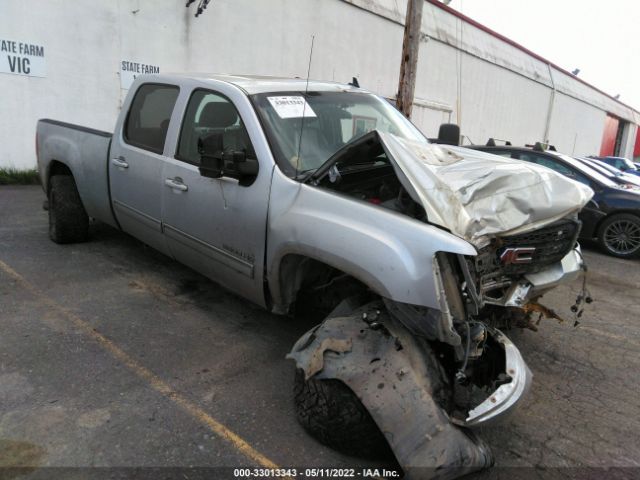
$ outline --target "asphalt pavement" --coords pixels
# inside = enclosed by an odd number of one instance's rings
[[[0,187],[0,479],[19,478],[83,478],[147,475],[151,478],[170,478],[174,467],[181,478],[234,478],[234,469],[395,468],[389,461],[367,462],[339,454],[311,439],[295,420],[292,396],[293,364],[283,358],[297,338],[311,326],[303,320],[272,315],[242,300],[220,286],[113,228],[98,223],[91,226],[91,242],[57,246],[47,238],[47,213],[42,210],[43,192],[39,187],[4,187]],[[507,333],[521,350],[534,375],[533,387],[523,406],[500,426],[486,427],[479,432],[491,446],[496,458],[496,468],[475,478],[640,478],[640,273],[638,261],[613,259],[586,245],[584,252],[589,268],[588,285],[594,299],[577,324],[570,308],[581,286],[580,281],[547,294],[541,302],[557,311],[567,321],[542,320],[538,332],[518,330]]]

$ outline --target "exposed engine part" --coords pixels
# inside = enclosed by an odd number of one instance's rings
[[[475,322],[470,325],[469,334],[470,343],[469,356],[469,360],[474,360],[482,356],[487,339],[487,329],[485,325],[479,322]]]
[[[461,255],[458,255],[459,265],[464,277],[464,281],[461,288],[463,297],[465,299],[468,312],[472,315],[478,315],[484,304],[479,292],[478,294],[476,283],[469,268],[467,258]]]

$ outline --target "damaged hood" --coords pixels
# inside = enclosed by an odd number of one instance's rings
[[[594,194],[589,187],[561,175],[545,167],[465,148],[433,144],[403,139],[390,134],[378,131],[378,136],[403,186],[415,201],[424,207],[429,222],[443,227],[479,248],[486,246],[492,237],[512,235],[535,230],[581,210]]]

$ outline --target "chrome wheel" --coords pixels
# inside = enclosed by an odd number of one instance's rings
[[[634,254],[640,247],[640,222],[625,218],[621,218],[609,223],[606,227],[603,233],[603,240],[605,245],[608,250],[617,255],[626,256]]]

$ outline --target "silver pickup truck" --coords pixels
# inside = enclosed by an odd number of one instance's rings
[[[531,326],[532,314],[554,314],[537,302],[545,291],[579,276],[584,264],[576,240],[580,226],[576,215],[594,193],[588,188],[540,166],[440,143],[431,143],[386,100],[352,85],[265,77],[156,75],[136,78],[124,104],[113,134],[51,120],[38,121],[36,145],[40,178],[48,199],[50,238],[59,243],[86,241],[92,218],[125,232],[198,271],[246,299],[279,314],[310,315],[323,320],[296,343],[288,356],[297,366],[294,391],[298,420],[318,440],[347,453],[366,456],[393,454],[411,478],[452,477],[492,465],[492,454],[472,428],[502,418],[516,406],[530,386],[531,374],[517,348],[500,330],[513,326]]]

